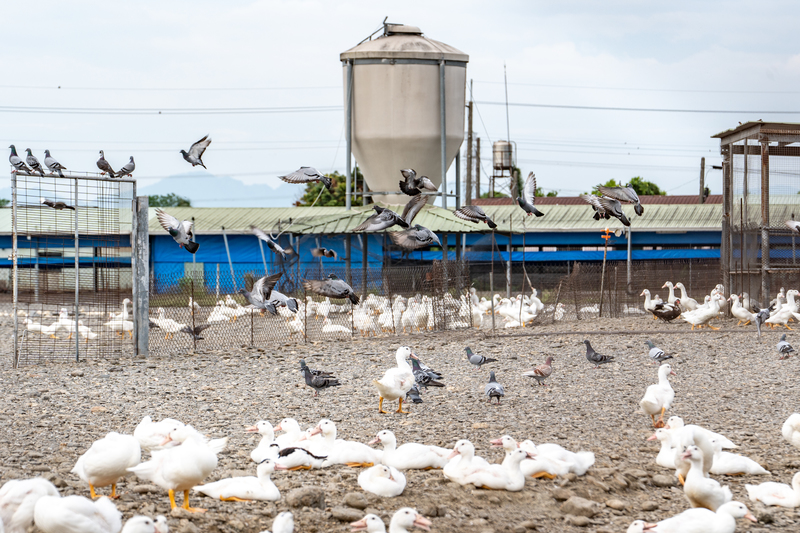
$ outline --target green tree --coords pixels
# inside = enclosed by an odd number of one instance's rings
[[[636,192],[639,195],[666,195],[666,192],[660,189],[655,183],[645,180],[639,176],[634,177],[628,182]],[[625,186],[625,183],[617,183],[613,178],[607,182],[600,185],[607,187],[618,187]],[[592,189],[593,194],[599,194],[597,187]]]
[[[0,200],[0,208],[5,207],[6,207],[10,204],[10,200],[3,198],[1,199]]]
[[[190,199],[178,195],[174,193],[170,193],[165,195],[149,195],[149,207],[191,207],[191,203]]]
[[[499,191],[495,191],[493,197],[491,193],[492,192],[486,192],[481,194],[480,198],[505,198],[509,197],[508,195]]]
[[[555,190],[551,190],[546,193],[544,191],[542,187],[537,187],[534,196],[537,197],[557,197],[559,192]]]
[[[305,190],[301,197],[293,204],[296,206],[311,206],[312,204],[318,206],[346,206],[346,177],[338,172],[334,172],[326,175],[332,179],[332,184],[331,191],[328,191],[321,182],[311,182],[306,184]],[[356,168],[355,173],[353,177],[354,181],[353,192],[361,192],[363,188],[364,179],[360,169]],[[353,198],[353,204],[362,203],[356,199],[360,200],[361,196]]]

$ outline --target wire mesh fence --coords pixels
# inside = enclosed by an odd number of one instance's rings
[[[88,175],[51,176],[20,172],[12,175],[12,235],[15,248],[12,252],[13,307],[14,311],[14,364],[28,364],[51,360],[130,355],[132,346],[131,286],[131,246],[130,242],[132,201],[135,196],[135,182],[131,180],[109,179]]]

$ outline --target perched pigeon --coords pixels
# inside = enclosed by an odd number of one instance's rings
[[[646,340],[645,343],[649,348],[648,357],[654,362],[659,364],[668,359],[672,359],[674,357],[672,355],[668,355],[661,349],[655,346],[650,340]]]
[[[634,204],[634,210],[638,216],[642,216],[643,212],[643,208],[640,202],[638,195],[629,182],[625,187],[616,187],[598,186],[597,189],[603,195],[617,200],[620,202]]]
[[[800,221],[791,220],[787,220],[785,223],[787,227],[789,227],[792,231],[796,233],[800,233]]]
[[[496,381],[495,372],[490,370],[490,376],[489,381],[485,387],[485,393],[489,398],[490,404],[493,398],[497,398],[497,403],[499,404],[501,399],[504,395],[504,390],[503,386]]]
[[[472,222],[477,223],[482,221],[488,224],[489,227],[493,229],[497,227],[497,226],[491,219],[482,209],[481,207],[473,205],[466,205],[453,212],[457,217]]]
[[[314,168],[312,167],[300,167],[298,170],[283,176],[279,176],[280,179],[288,183],[296,184],[299,183],[322,182],[328,191],[332,191],[332,179],[324,175]]]
[[[250,224],[250,229],[253,234],[259,239],[265,242],[272,252],[282,255],[280,256],[286,259],[287,252],[276,242],[271,239],[265,232],[258,228]]]
[[[409,225],[410,225],[421,210],[430,201],[430,196],[426,195],[419,195],[411,198],[404,208],[401,218]]]
[[[273,289],[270,294],[269,299],[265,304],[265,309],[273,315],[277,315],[277,307],[285,307],[294,313],[298,313],[298,306],[296,298],[291,298],[278,291]]]
[[[282,272],[268,276],[262,277],[255,282],[251,291],[247,292],[244,288],[239,289],[238,293],[243,295],[252,307],[259,309],[266,309],[266,304],[270,299],[272,290],[282,276]]]
[[[534,205],[535,201],[536,181],[535,174],[530,171],[523,188],[522,197],[517,197],[516,200],[520,207],[526,212],[528,217],[532,214],[538,217],[544,216],[544,214],[537,210]]]
[[[101,174],[108,174],[108,176],[112,178],[115,176],[115,172],[113,169],[104,157],[104,150],[99,150],[100,158],[96,161],[97,167],[101,170]]]
[[[305,359],[300,359],[300,368],[302,372],[307,368],[312,376],[322,377],[333,378],[335,377],[333,373],[328,372],[316,369],[312,369],[306,365]]]
[[[478,369],[480,369],[481,365],[497,361],[497,359],[489,358],[476,354],[471,351],[470,347],[466,347],[465,349],[468,361]]]
[[[132,176],[132,173],[135,169],[135,164],[133,156],[131,156],[129,162],[124,165],[117,173],[116,177],[121,178],[126,175],[130,177]]]
[[[182,222],[158,208],[155,211],[160,224],[173,238],[178,243],[180,247],[184,247],[187,251],[193,254],[199,249],[199,244],[193,241],[193,222],[185,220]]]
[[[416,223],[415,227],[402,231],[398,231],[389,233],[391,240],[398,246],[407,250],[414,250],[430,246],[434,244],[441,246],[441,243],[435,233],[428,229]]]
[[[338,379],[330,377],[318,376],[314,376],[310,371],[309,367],[305,366],[300,370],[303,372],[306,385],[316,390],[314,396],[318,396],[318,391],[326,388],[340,385]]]
[[[48,200],[44,198],[40,198],[40,203],[47,206],[57,210],[61,210],[66,209],[71,210],[75,210],[75,207],[72,206],[60,201],[54,201]]]
[[[419,362],[413,358],[411,359],[412,365],[412,371],[417,384],[423,387],[433,386],[436,387],[444,387],[445,385],[435,380],[441,379],[441,376],[435,373],[424,370],[421,368]]]
[[[370,217],[360,225],[353,229],[354,232],[367,231],[372,232],[386,229],[392,226],[397,225],[406,228],[409,226],[401,217],[391,210],[384,208],[376,204],[373,207],[376,213]]]
[[[405,179],[400,181],[399,185],[402,192],[410,196],[420,195],[423,189],[424,190],[432,192],[436,192],[438,189],[426,176],[416,177],[416,171],[412,169],[404,169],[400,171]]]
[[[531,377],[537,380],[540,385],[547,385],[543,382],[552,375],[552,366],[553,358],[552,356],[548,356],[543,364],[537,366],[533,369],[525,372],[524,371],[522,375],[526,377]]]
[[[179,151],[185,160],[195,166],[200,165],[205,169],[207,168],[202,161],[202,157],[205,151],[212,141],[207,135],[192,145],[188,153],[184,150]]]
[[[602,218],[606,219],[610,219],[610,214],[608,214],[602,204],[599,203],[599,196],[582,194],[579,197],[590,205],[591,205],[595,212],[593,216],[594,220],[598,220]]]
[[[324,280],[305,280],[303,284],[306,290],[322,296],[341,299],[348,298],[352,303],[357,305],[359,302],[359,298],[348,284],[333,274],[329,274],[328,279]]]
[[[194,328],[188,325],[182,328],[180,331],[188,334],[193,337],[194,340],[202,340],[205,338],[199,335],[204,330],[212,326],[214,324],[203,324],[194,327]]]
[[[310,251],[313,257],[322,257],[333,258],[337,261],[339,259],[338,255],[333,249],[321,248],[314,248]]]
[[[31,149],[27,148],[26,150],[27,154],[26,161],[29,167],[34,171],[39,173],[43,178],[44,173],[41,165],[37,158],[33,155]]]
[[[17,154],[15,146],[13,144],[9,146],[11,152],[9,157],[9,161],[14,168],[11,173],[15,173],[19,171],[29,172],[30,174],[31,170],[25,163]]]
[[[591,346],[589,340],[584,340],[587,350],[586,355],[586,359],[591,363],[595,365],[594,369],[599,368],[600,365],[608,363],[614,361],[614,356],[609,356],[596,353]]]
[[[780,360],[788,359],[791,353],[796,351],[786,340],[786,334],[782,334],[779,342],[776,346],[777,350],[781,355]]]
[[[414,384],[411,389],[407,392],[406,396],[406,400],[410,400],[414,403],[424,403],[420,395],[420,390],[418,385]]]
[[[63,173],[61,171],[67,169],[51,156],[49,150],[45,150],[45,157],[44,159],[45,165],[49,168],[51,172],[57,173],[61,177],[63,177]]]

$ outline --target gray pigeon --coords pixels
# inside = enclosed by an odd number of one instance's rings
[[[199,249],[199,244],[193,241],[193,222],[185,220],[180,223],[177,218],[168,214],[157,207],[155,211],[160,224],[173,238],[178,244],[189,252],[193,254]]]
[[[277,307],[285,307],[294,313],[298,313],[298,306],[296,298],[291,298],[278,291],[273,289],[268,300],[265,304],[265,309],[273,315],[277,315]]]
[[[414,219],[422,209],[430,200],[430,196],[426,195],[418,195],[411,198],[404,208],[401,218],[410,226]]]
[[[188,334],[193,337],[194,340],[203,340],[205,337],[200,336],[201,332],[206,329],[212,326],[213,324],[208,323],[206,324],[198,325],[193,328],[188,325],[182,328],[180,331]]]
[[[436,244],[440,246],[442,245],[435,233],[428,229],[418,224],[413,227],[403,231],[398,231],[389,233],[391,240],[398,246],[407,250],[414,250],[427,247]]]
[[[300,359],[300,366],[301,372],[308,368],[310,373],[314,376],[325,377],[331,377],[329,378],[335,377],[333,373],[328,372],[320,370],[307,367],[306,363],[304,359]]]
[[[496,381],[495,372],[490,370],[490,376],[489,381],[485,387],[485,394],[489,397],[489,401],[491,404],[492,398],[497,398],[497,404],[500,404],[500,400],[504,395],[504,390],[503,386]]]
[[[313,257],[323,257],[332,258],[335,260],[339,259],[337,252],[332,249],[322,248],[314,248],[310,251]]]
[[[368,231],[369,232],[380,231],[395,225],[398,225],[404,228],[408,228],[409,224],[393,211],[377,205],[372,206],[376,213],[370,217],[360,225],[353,229],[354,232]]]
[[[604,197],[600,197],[596,200],[603,208],[606,214],[614,217],[618,219],[626,226],[631,226],[630,222],[622,210],[621,203],[616,199]]]
[[[205,151],[212,141],[207,135],[198,141],[192,144],[189,151],[181,150],[180,152],[185,160],[195,166],[200,165],[205,169],[207,168],[202,161],[202,157]]]
[[[435,192],[439,189],[426,176],[416,177],[416,171],[412,169],[404,169],[400,171],[405,179],[400,181],[399,184],[401,191],[406,194],[412,196],[420,195],[423,190]]]
[[[15,173],[21,171],[29,173],[32,171],[18,155],[16,151],[15,145],[11,144],[9,147],[11,151],[9,158],[9,161],[14,168],[11,173]]]
[[[595,365],[595,369],[599,368],[600,365],[612,362],[614,360],[614,356],[603,355],[595,352],[591,346],[589,340],[584,340],[587,350],[586,355],[586,359],[591,363]]]
[[[482,209],[481,207],[473,205],[466,205],[453,212],[457,217],[474,223],[483,222],[487,223],[490,228],[494,229],[498,226],[491,219]]]
[[[341,299],[348,298],[352,303],[357,305],[359,302],[359,298],[348,284],[333,274],[329,274],[328,279],[324,280],[305,280],[303,284],[305,289],[316,294],[327,297]]]
[[[332,179],[324,175],[314,168],[312,167],[300,167],[298,170],[278,178],[286,182],[295,184],[298,183],[322,182],[327,190],[331,192],[332,186]]]
[[[429,386],[440,387],[445,387],[445,385],[437,380],[441,379],[441,375],[438,374],[429,370],[423,370],[420,365],[419,361],[417,359],[411,358],[412,368],[412,372],[415,378],[416,384],[426,388]]]
[[[671,355],[666,355],[664,351],[653,344],[650,340],[646,340],[645,343],[649,348],[649,352],[648,355],[652,361],[659,364],[668,359],[672,359],[674,357]]]
[[[281,254],[281,257],[286,258],[286,252],[278,243],[274,241],[262,230],[250,224],[250,229],[253,234],[258,238],[266,243],[270,250],[277,254]]]
[[[108,176],[113,178],[115,176],[115,172],[113,169],[104,157],[104,150],[99,151],[101,157],[97,160],[97,167],[101,170],[101,174],[108,174]]]
[[[791,353],[795,352],[795,350],[786,340],[786,334],[782,334],[780,340],[776,346],[777,350],[781,355],[780,360],[788,359]]]
[[[40,198],[40,203],[49,207],[56,210],[61,210],[66,209],[75,211],[75,207],[72,206],[60,201],[54,201],[48,200],[44,198]]]
[[[761,308],[759,307],[756,313],[756,318],[755,322],[757,327],[757,336],[760,343],[761,337],[761,325],[763,325],[770,316],[770,308]],[[754,302],[754,305],[758,306]]]
[[[478,369],[480,369],[481,365],[497,361],[497,359],[489,358],[476,354],[472,352],[470,347],[466,347],[465,349],[468,361]]]
[[[532,214],[538,217],[544,216],[545,215],[534,207],[535,200],[536,182],[535,173],[530,172],[524,185],[522,197],[517,197],[516,200],[520,207],[526,212],[528,217]]]
[[[595,212],[593,216],[594,220],[600,220],[601,218],[608,219],[610,218],[610,214],[607,213],[603,205],[600,204],[598,196],[592,195],[583,194],[579,196],[579,197],[590,205],[591,205]]]
[[[251,291],[247,292],[244,288],[239,289],[238,293],[243,295],[249,303],[249,305],[257,309],[266,309],[266,303],[270,300],[271,292],[281,277],[283,273],[278,273],[270,276],[266,276],[262,277],[255,282]]]
[[[308,367],[306,366],[301,369],[303,373],[306,385],[314,389],[315,393],[314,396],[318,396],[318,391],[326,388],[340,385],[340,381],[336,378],[320,376],[314,376]]]
[[[49,168],[51,172],[57,173],[60,177],[64,177],[61,171],[67,169],[51,156],[49,150],[45,150],[45,157],[44,159],[45,165]]]
[[[126,175],[131,177],[132,173],[135,169],[135,164],[133,156],[131,156],[129,162],[127,163],[117,172],[116,177],[121,178]]]
[[[406,400],[410,400],[414,403],[424,403],[420,395],[420,389],[415,383],[406,395]]]
[[[638,195],[629,182],[625,187],[616,187],[598,186],[597,189],[602,195],[627,203],[634,204],[634,209],[637,215],[642,216],[643,212],[643,208],[640,203]]]
[[[44,173],[41,165],[37,158],[33,155],[31,149],[27,148],[26,150],[27,154],[26,161],[29,167],[34,171],[39,173],[43,178]]]

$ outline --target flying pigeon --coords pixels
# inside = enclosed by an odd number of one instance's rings
[[[411,389],[407,392],[406,396],[406,400],[410,400],[414,403],[424,403],[420,395],[420,390],[418,385],[414,384]]]
[[[599,203],[599,196],[582,194],[580,198],[592,206],[592,207],[595,212],[593,216],[594,220],[598,220],[602,218],[606,219],[610,219],[610,214],[607,213],[604,207]]]
[[[535,378],[539,385],[547,385],[543,382],[552,375],[552,364],[553,360],[552,356],[548,356],[543,364],[537,366],[533,369],[522,373],[523,376]]]
[[[64,177],[61,171],[67,169],[51,156],[49,150],[45,150],[45,156],[44,160],[45,164],[50,170],[52,172],[57,173],[60,177]]]
[[[263,231],[255,226],[251,225],[250,228],[251,232],[258,238],[266,243],[270,250],[277,254],[280,254],[285,260],[287,253],[278,243],[274,241]]]
[[[330,387],[341,385],[337,378],[318,376],[314,376],[308,367],[306,366],[301,369],[303,373],[306,385],[316,390],[314,396],[318,396],[318,391]]]
[[[786,334],[782,334],[780,340],[776,346],[777,350],[781,355],[780,360],[788,359],[791,353],[796,351],[786,340]]]
[[[44,173],[41,165],[37,158],[33,155],[31,149],[27,148],[26,150],[27,154],[26,161],[28,165],[32,170],[38,172],[43,178]]]
[[[444,384],[435,380],[441,379],[441,375],[428,371],[422,369],[419,363],[416,359],[412,358],[411,360],[412,364],[412,370],[416,383],[421,386],[426,388],[429,386],[440,387],[444,387]]]
[[[205,338],[199,335],[204,330],[213,325],[214,324],[203,324],[194,327],[188,326],[183,327],[180,331],[188,334],[194,338],[194,340],[202,340]]]
[[[472,222],[477,223],[481,221],[486,222],[490,228],[495,229],[497,226],[491,219],[482,209],[481,207],[473,205],[466,205],[453,212],[457,217]]]
[[[595,352],[591,346],[589,340],[584,340],[587,350],[586,355],[586,359],[591,363],[595,365],[595,369],[599,368],[600,365],[608,363],[614,361],[614,356],[603,355]]]
[[[497,359],[489,358],[476,354],[471,351],[470,347],[466,347],[465,349],[468,361],[478,369],[480,369],[481,365],[497,361]]]
[[[789,227],[793,232],[800,233],[800,221],[791,220],[787,220],[785,223],[787,227]]]
[[[415,250],[436,244],[440,246],[442,245],[435,233],[428,229],[416,223],[413,227],[403,231],[390,232],[389,235],[392,241],[398,246],[407,250]]]
[[[359,302],[359,298],[348,284],[333,274],[329,274],[328,279],[324,280],[304,280],[303,284],[305,289],[316,294],[327,297],[340,299],[349,298],[352,303],[357,305]]]
[[[211,143],[211,139],[206,134],[203,138],[191,145],[190,149],[187,154],[186,150],[181,150],[180,152],[185,160],[194,166],[200,165],[205,169],[207,169],[202,160],[202,156],[207,148]]]
[[[252,307],[259,309],[267,309],[266,304],[270,299],[272,290],[282,276],[282,272],[268,276],[262,277],[255,282],[251,291],[247,292],[244,288],[239,289],[238,293],[242,294]]]
[[[185,220],[179,223],[178,219],[168,214],[160,209],[156,208],[155,212],[160,224],[173,238],[180,246],[185,248],[189,253],[195,254],[200,245],[193,241],[193,222]]]
[[[273,315],[277,315],[277,307],[285,307],[294,313],[298,313],[298,308],[297,299],[288,297],[287,296],[274,289],[270,293],[269,299],[265,304],[265,309]]]
[[[339,259],[338,255],[333,249],[321,248],[314,248],[310,251],[313,257],[323,257],[332,258],[335,260]]]
[[[598,191],[604,196],[618,200],[620,202],[634,204],[634,210],[638,216],[642,216],[643,212],[643,208],[640,202],[638,195],[629,182],[625,187],[609,187],[601,185],[597,187]]]
[[[328,372],[316,369],[312,369],[306,365],[305,359],[300,359],[300,368],[302,372],[307,368],[312,376],[322,377],[333,378],[335,377],[333,373]]]
[[[9,157],[9,161],[14,168],[11,173],[15,173],[19,171],[29,172],[30,174],[31,170],[25,163],[17,154],[15,146],[13,144],[8,147],[12,150]]]
[[[320,173],[319,171],[312,167],[300,167],[298,170],[283,176],[279,176],[280,179],[288,183],[296,184],[297,183],[322,182],[328,191],[331,191],[332,187],[332,179]]]
[[[766,321],[766,320],[770,318],[770,308],[760,308],[756,313],[756,319],[755,321],[757,328],[758,339],[760,343],[761,333],[761,327]]]
[[[104,151],[100,149],[100,157],[97,161],[97,167],[101,170],[101,174],[108,174],[108,176],[113,178],[115,176],[115,172],[113,169],[104,157]]]
[[[117,173],[116,177],[121,178],[126,175],[130,177],[132,176],[132,173],[135,169],[135,164],[133,156],[131,156],[129,162],[124,165]]]
[[[353,229],[354,232],[368,231],[371,232],[384,230],[396,224],[404,228],[408,228],[408,224],[401,217],[391,210],[384,208],[376,204],[373,207],[375,214],[371,216],[360,225]]]
[[[655,346],[650,340],[646,340],[645,343],[649,348],[649,352],[648,355],[652,361],[659,364],[668,359],[672,359],[674,357],[672,355],[668,355],[661,349]]]
[[[526,212],[528,217],[532,214],[538,217],[544,216],[544,214],[537,210],[534,205],[535,201],[536,182],[535,173],[530,172],[524,185],[522,197],[517,197],[516,200],[520,207]]]
[[[492,398],[497,398],[497,404],[500,404],[500,400],[504,395],[504,390],[503,386],[496,381],[495,372],[490,370],[490,376],[489,381],[485,387],[485,394],[489,397],[489,401],[491,404]]]
[[[44,198],[40,198],[40,203],[47,206],[57,210],[61,210],[66,209],[71,210],[75,210],[75,207],[72,206],[60,201],[54,201],[48,200]]]
[[[416,178],[416,171],[412,169],[404,169],[400,171],[405,179],[400,181],[399,185],[402,192],[410,196],[420,195],[423,190],[435,192],[439,189],[425,176],[421,176],[420,178]]]
[[[626,226],[630,226],[631,224],[622,210],[621,203],[616,199],[604,197],[600,197],[596,200],[603,208],[606,214],[614,217],[618,219]]]
[[[401,218],[409,225],[410,225],[421,210],[430,200],[430,196],[426,195],[418,195],[411,198],[404,208]]]

